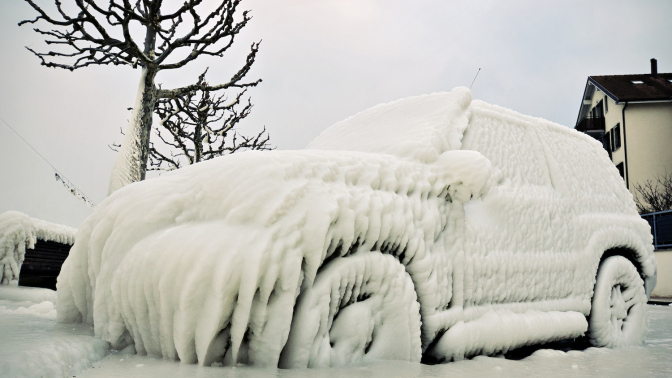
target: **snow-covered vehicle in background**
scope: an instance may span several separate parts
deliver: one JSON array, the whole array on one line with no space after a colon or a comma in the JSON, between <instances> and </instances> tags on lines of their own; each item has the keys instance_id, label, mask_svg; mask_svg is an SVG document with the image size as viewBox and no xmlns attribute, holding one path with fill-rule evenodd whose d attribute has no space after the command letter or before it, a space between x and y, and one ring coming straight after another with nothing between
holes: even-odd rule
<instances>
[{"instance_id":1,"label":"snow-covered vehicle in background","mask_svg":"<svg viewBox=\"0 0 672 378\"><path fill-rule=\"evenodd\" d=\"M110 342L115 349L133 346L138 353L149 353L190 363L234 365L238 363L278 367L334 366L382 359L451 361L479 354L496 354L518 347L587 335L595 346L618 346L642 343L646 328L645 302L655 283L656 267L648 224L638 217L633 200L600 144L586 136L550 122L473 100L465 87L449 92L409 98L368 109L327 129L303 151L246 152L202 163L115 191L82 225L58 281L58 321L94 323L95 334Z\"/></svg>"}]
</instances>

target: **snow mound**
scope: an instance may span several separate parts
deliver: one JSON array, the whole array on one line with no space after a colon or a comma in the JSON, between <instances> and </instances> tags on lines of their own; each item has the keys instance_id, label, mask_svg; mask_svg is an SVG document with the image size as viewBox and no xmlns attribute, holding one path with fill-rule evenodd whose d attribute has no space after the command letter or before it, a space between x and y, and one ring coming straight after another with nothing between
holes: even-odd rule
<instances>
[{"instance_id":1,"label":"snow mound","mask_svg":"<svg viewBox=\"0 0 672 378\"><path fill-rule=\"evenodd\" d=\"M25 257L26 249L32 249L37 239L67 244L74 244L76 230L67 226L50 223L42 220L32 218L22 213L15 211L8 211L0 215L0 284L8 284L12 281L18 280L21 267Z\"/></svg>"},{"instance_id":2,"label":"snow mound","mask_svg":"<svg viewBox=\"0 0 672 378\"><path fill-rule=\"evenodd\" d=\"M56 311L53 302L49 301L44 301L38 304L34 304L29 307L20 307L16 309L8 309L4 306L0 306L0 314L32 315L37 316L54 319L56 319Z\"/></svg>"}]
</instances>

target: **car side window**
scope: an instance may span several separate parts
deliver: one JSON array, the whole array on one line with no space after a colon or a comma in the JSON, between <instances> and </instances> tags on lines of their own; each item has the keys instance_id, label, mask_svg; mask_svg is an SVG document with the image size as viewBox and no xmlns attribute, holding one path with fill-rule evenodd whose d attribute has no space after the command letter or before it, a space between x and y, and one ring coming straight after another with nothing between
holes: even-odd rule
<instances>
[{"instance_id":1,"label":"car side window","mask_svg":"<svg viewBox=\"0 0 672 378\"><path fill-rule=\"evenodd\" d=\"M591 139L578 135L566 135L573 134L571 130L560 130L548 127L548 137L545 141L557 171L554 175L561 176L566 186L563 190L564 194L583 204L584 211L590 208L594 211L601 209L623 208L617 204L625 201L628 194L615 166L607 156L607 152Z\"/></svg>"},{"instance_id":2,"label":"car side window","mask_svg":"<svg viewBox=\"0 0 672 378\"><path fill-rule=\"evenodd\" d=\"M552 186L545 154L533 125L524 120L494 112L480 107L473 107L470 122L464 134L462 149L475 150L481 153L492 162L493 166L501 171L504 185L507 180L514 186Z\"/></svg>"}]
</instances>

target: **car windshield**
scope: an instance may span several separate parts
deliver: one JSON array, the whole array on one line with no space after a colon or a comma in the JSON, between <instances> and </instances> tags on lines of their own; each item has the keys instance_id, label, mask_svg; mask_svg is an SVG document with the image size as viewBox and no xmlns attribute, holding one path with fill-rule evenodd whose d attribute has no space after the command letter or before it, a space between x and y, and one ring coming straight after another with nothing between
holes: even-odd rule
<instances>
[{"instance_id":1,"label":"car windshield","mask_svg":"<svg viewBox=\"0 0 672 378\"><path fill-rule=\"evenodd\" d=\"M448 93L441 93L412 97L376 106L366 110L335 124L327 129L308 145L307 149L342 150L383 153L425 162L434 161L438 155L445 151L459 149L461 145L462 134L468 123L468 115L467 108L471 101L471 94L467 88L458 88Z\"/></svg>"}]
</instances>

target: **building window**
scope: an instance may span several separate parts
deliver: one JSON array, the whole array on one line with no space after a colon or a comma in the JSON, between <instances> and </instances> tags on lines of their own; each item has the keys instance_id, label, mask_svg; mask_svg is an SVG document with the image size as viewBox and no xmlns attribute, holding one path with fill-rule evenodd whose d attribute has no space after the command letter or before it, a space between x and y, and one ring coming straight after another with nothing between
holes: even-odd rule
<instances>
[{"instance_id":1,"label":"building window","mask_svg":"<svg viewBox=\"0 0 672 378\"><path fill-rule=\"evenodd\" d=\"M611 135L610 131L607 131L604 135L602 139L603 146L604 148L608 153L610 159L612 158L611 139Z\"/></svg>"},{"instance_id":2,"label":"building window","mask_svg":"<svg viewBox=\"0 0 672 378\"><path fill-rule=\"evenodd\" d=\"M603 102L604 101L600 100L595 107L592 108L591 113L591 117L594 118L602 118L604 117L603 106Z\"/></svg>"},{"instance_id":3,"label":"building window","mask_svg":"<svg viewBox=\"0 0 672 378\"><path fill-rule=\"evenodd\" d=\"M606 114L608 111L608 97L605 96L604 101L604 110Z\"/></svg>"},{"instance_id":4,"label":"building window","mask_svg":"<svg viewBox=\"0 0 672 378\"><path fill-rule=\"evenodd\" d=\"M620 123L610 130L611 138L611 151L617 151L621 146L620 124Z\"/></svg>"},{"instance_id":5,"label":"building window","mask_svg":"<svg viewBox=\"0 0 672 378\"><path fill-rule=\"evenodd\" d=\"M617 170L618 169L620 175L624 180L624 163L622 162L616 165Z\"/></svg>"}]
</instances>

